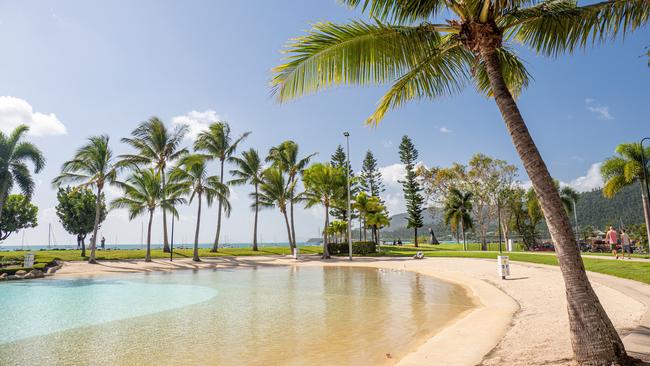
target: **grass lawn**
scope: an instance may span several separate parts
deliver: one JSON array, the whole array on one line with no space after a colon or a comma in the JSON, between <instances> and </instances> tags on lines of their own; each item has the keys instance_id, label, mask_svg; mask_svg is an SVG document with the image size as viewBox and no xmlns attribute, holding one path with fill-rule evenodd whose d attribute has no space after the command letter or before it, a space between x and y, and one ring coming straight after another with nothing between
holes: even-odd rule
<instances>
[{"instance_id":1,"label":"grass lawn","mask_svg":"<svg viewBox=\"0 0 650 366\"><path fill-rule=\"evenodd\" d=\"M381 256L409 257L414 255L417 251L422 251L426 257L458 257L496 259L498 253L497 249L498 245L489 245L492 251L480 252L478 243L471 243L468 248L472 251L462 251L462 244L443 244L439 245L421 244L417 249L411 245L398 246L388 245L382 246ZM583 258L587 270L594 272L606 274L650 284L650 262L618 261L592 258ZM207 249L199 249L199 256L204 257L275 255L287 255L291 253L288 247L261 247L259 251L255 252L248 248L222 248L216 253L212 253ZM550 252L541 253L519 252L506 253L512 261L516 261L549 265L557 265L557 258ZM36 263L48 263L55 259L70 261L84 260L79 250L66 250L62 251L34 251ZM97 260L112 260L143 259L145 255L145 250L113 250L97 251ZM174 249L174 258L192 258L192 249ZM0 252L0 260L13 258L22 259L25 252ZM300 247L301 254L321 254L320 247L312 246ZM161 249L152 250L152 258L169 258L169 253L163 253ZM647 258L647 255L638 255L638 257ZM589 255L599 255L594 252Z\"/></svg>"}]
</instances>

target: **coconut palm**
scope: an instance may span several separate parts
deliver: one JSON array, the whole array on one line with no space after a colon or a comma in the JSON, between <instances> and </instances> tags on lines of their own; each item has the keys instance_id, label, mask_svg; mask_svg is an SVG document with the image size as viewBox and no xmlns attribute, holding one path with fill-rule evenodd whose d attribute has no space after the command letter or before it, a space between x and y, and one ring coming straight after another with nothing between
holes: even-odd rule
<instances>
[{"instance_id":1,"label":"coconut palm","mask_svg":"<svg viewBox=\"0 0 650 366\"><path fill-rule=\"evenodd\" d=\"M233 141L229 124L226 122L215 122L209 126L208 130L201 132L198 136L194 144L194 150L205 152L212 159L218 160L220 164L220 183L224 184L224 167L225 161L235 153L238 146L251 132L246 132ZM218 205L217 228L213 246L210 252L217 252L218 248L221 228L221 221L223 209L223 201L219 198Z\"/></svg>"},{"instance_id":2,"label":"coconut palm","mask_svg":"<svg viewBox=\"0 0 650 366\"><path fill-rule=\"evenodd\" d=\"M261 160L257 151L252 148L242 153L242 157L232 157L228 160L237 166L237 169L230 171L231 176L236 177L228 182L229 184L234 185L252 184L254 191L251 195L254 201L251 207L254 211L254 220L253 241L252 246L254 251L258 251L257 238L259 203L258 196L259 186L262 181L262 174L263 172Z\"/></svg>"},{"instance_id":3,"label":"coconut palm","mask_svg":"<svg viewBox=\"0 0 650 366\"><path fill-rule=\"evenodd\" d=\"M179 216L174 205L186 203L185 199L179 197L182 192L178 187L171 183L166 185L167 192L163 192L162 183L162 175L157 172L152 168L144 169L135 168L131 176L124 182L115 182L124 191L124 196L117 198L111 202L111 208L116 209L127 209L129 214L129 221L145 213L149 215L148 223L145 262L151 262L151 235L154 211L158 208L163 208L171 212L173 216Z\"/></svg>"},{"instance_id":4,"label":"coconut palm","mask_svg":"<svg viewBox=\"0 0 650 366\"><path fill-rule=\"evenodd\" d=\"M363 232L363 240L365 241L367 238L367 229L366 216L371 210L369 197L365 192L361 192L356 195L352 204L352 208L358 211L359 215L360 224L360 228Z\"/></svg>"},{"instance_id":5,"label":"coconut palm","mask_svg":"<svg viewBox=\"0 0 650 366\"><path fill-rule=\"evenodd\" d=\"M373 240L377 246L379 251L381 250L380 241L380 230L384 227L390 226L390 220L387 213L385 206L380 204L381 209L366 214L365 220L366 224L372 228ZM377 199L378 201L378 197L372 197Z\"/></svg>"},{"instance_id":6,"label":"coconut palm","mask_svg":"<svg viewBox=\"0 0 650 366\"><path fill-rule=\"evenodd\" d=\"M456 228L460 227L464 250L467 250L466 243L466 230L472 228L473 222L471 217L472 207L472 200L473 194L470 192L462 192L456 188L451 188L445 203L443 216L445 224Z\"/></svg>"},{"instance_id":7,"label":"coconut palm","mask_svg":"<svg viewBox=\"0 0 650 366\"><path fill-rule=\"evenodd\" d=\"M584 364L613 364L626 362L627 356L623 344L588 281L568 218L547 168L528 130L514 98L529 82L529 74L511 46L511 42L519 42L543 55L554 56L585 48L594 43L601 43L619 34L635 30L647 23L650 16L650 2L646 0L614 0L579 6L575 0L343 0L347 4L354 7L359 6L373 18L373 23L357 21L341 25L328 22L317 23L307 35L294 39L288 46L286 63L275 68L272 87L279 100L284 101L340 84L365 85L392 82L392 88L382 97L368 123L379 123L389 109L396 108L413 99L434 98L458 92L465 84L473 83L479 92L494 99L542 206L556 246L560 267L567 284L566 289L572 343L576 360ZM441 24L435 21L443 16L449 20Z\"/></svg>"},{"instance_id":8,"label":"coconut palm","mask_svg":"<svg viewBox=\"0 0 650 366\"><path fill-rule=\"evenodd\" d=\"M173 130L169 130L161 120L157 117L153 116L148 120L143 122L135 129L130 134L134 137L126 138L120 140L138 151L134 154L119 155L119 166L137 165L135 166L154 166L157 173L161 174L161 179L163 187L163 193L165 192L166 178L166 169L168 165L179 158L183 155L188 153L187 149L180 147L182 141L188 130L188 126L178 126ZM166 210L163 208L163 252L170 252L168 236Z\"/></svg>"},{"instance_id":9,"label":"coconut palm","mask_svg":"<svg viewBox=\"0 0 650 366\"><path fill-rule=\"evenodd\" d=\"M303 182L305 191L303 197L308 208L318 205L322 205L325 210L325 221L324 228L329 227L329 210L336 201L347 195L347 178L345 173L342 169L333 167L329 164L316 163L303 171ZM328 236L324 234L322 259L326 259L330 258L328 247Z\"/></svg>"},{"instance_id":10,"label":"coconut palm","mask_svg":"<svg viewBox=\"0 0 650 366\"><path fill-rule=\"evenodd\" d=\"M297 175L301 173L307 166L312 157L316 156L316 152L302 158L299 158L299 147L294 141L288 140L283 142L279 145L270 149L266 161L271 162L277 167L288 174L288 180L286 184L295 186ZM294 216L294 204L298 199L294 191L290 191L289 204L290 225L292 234L292 240L291 244L292 248L296 246L296 242Z\"/></svg>"},{"instance_id":11,"label":"coconut palm","mask_svg":"<svg viewBox=\"0 0 650 366\"><path fill-rule=\"evenodd\" d=\"M645 189L646 182L644 180L641 147L641 143L625 143L617 146L616 151L617 155L609 158L605 160L601 167L601 174L605 182L603 189L603 195L608 198L612 198L616 194L624 187L638 183L641 188L641 193L647 237L650 243L650 202ZM650 155L650 147L645 147L644 152L646 165L645 169L650 169L650 165L647 160Z\"/></svg>"},{"instance_id":12,"label":"coconut palm","mask_svg":"<svg viewBox=\"0 0 650 366\"><path fill-rule=\"evenodd\" d=\"M229 194L229 190L227 186L220 182L219 176L209 176L207 169L207 156L199 154L190 154L181 158L177 167L173 168L170 174L170 182L178 186L181 193L188 194L190 204L196 197L197 201L197 217L194 242L193 261L200 261L198 253L198 244L201 218L202 204L202 199L204 195L208 206L211 206L215 198L223 200L224 212L229 215L231 208L228 198Z\"/></svg>"},{"instance_id":13,"label":"coconut palm","mask_svg":"<svg viewBox=\"0 0 650 366\"><path fill-rule=\"evenodd\" d=\"M95 222L91 239L91 252L88 263L96 263L95 256L97 236L100 222L101 204L101 195L103 190L107 184L114 184L117 174L117 169L109 143L110 138L106 135L88 137L88 142L76 151L73 159L65 162L62 166L60 175L53 180L54 185L59 186L65 182L78 183L79 187L96 187L96 199Z\"/></svg>"},{"instance_id":14,"label":"coconut palm","mask_svg":"<svg viewBox=\"0 0 650 366\"><path fill-rule=\"evenodd\" d=\"M288 239L290 246L292 242L291 228L290 228L287 210L287 206L289 202L290 192L294 189L293 185L287 186L287 180L282 171L276 167L272 167L265 170L262 175L262 179L256 199L260 207L265 208L270 208L275 207L279 209L284 219L287 231Z\"/></svg>"},{"instance_id":15,"label":"coconut palm","mask_svg":"<svg viewBox=\"0 0 650 366\"><path fill-rule=\"evenodd\" d=\"M45 164L45 160L41 152L36 146L29 142L23 140L24 135L28 132L29 128L25 125L20 125L13 130L10 134L6 134L0 131L0 214L1 214L4 203L13 186L17 185L24 195L30 198L33 193L34 185L27 162L33 163L35 173L39 173L43 168Z\"/></svg>"}]
</instances>

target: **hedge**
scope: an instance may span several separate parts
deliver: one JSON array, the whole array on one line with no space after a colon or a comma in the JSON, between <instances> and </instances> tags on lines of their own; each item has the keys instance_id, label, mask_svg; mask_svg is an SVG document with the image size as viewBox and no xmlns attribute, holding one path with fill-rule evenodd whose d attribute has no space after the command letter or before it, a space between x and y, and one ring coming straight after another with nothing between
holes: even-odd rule
<instances>
[{"instance_id":1,"label":"hedge","mask_svg":"<svg viewBox=\"0 0 650 366\"><path fill-rule=\"evenodd\" d=\"M35 263L32 268L19 267L5 268L0 268L0 274L3 273L7 273L8 275L12 275L16 272L20 270L23 270L29 272L34 269L38 269L42 271L46 268L45 267L50 263Z\"/></svg>"},{"instance_id":2,"label":"hedge","mask_svg":"<svg viewBox=\"0 0 650 366\"><path fill-rule=\"evenodd\" d=\"M376 243L369 241L361 242L352 242L352 253L359 255L365 255L376 252ZM344 254L349 254L349 247L348 243L328 243L328 249L331 255Z\"/></svg>"}]
</instances>

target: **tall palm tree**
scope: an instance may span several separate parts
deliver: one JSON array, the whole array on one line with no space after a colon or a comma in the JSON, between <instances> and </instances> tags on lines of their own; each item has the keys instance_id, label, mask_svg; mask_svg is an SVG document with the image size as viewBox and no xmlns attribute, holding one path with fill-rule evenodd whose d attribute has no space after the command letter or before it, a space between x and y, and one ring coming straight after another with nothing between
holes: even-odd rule
<instances>
[{"instance_id":1,"label":"tall palm tree","mask_svg":"<svg viewBox=\"0 0 650 366\"><path fill-rule=\"evenodd\" d=\"M565 281L572 344L576 361L583 364L621 364L628 360L623 344L598 299L587 277L568 218L547 168L530 134L514 98L529 82L529 75L522 62L512 50L510 42L517 41L544 55L554 56L584 48L594 43L601 43L623 32L633 31L646 24L650 16L650 2L646 0L611 0L578 7L576 0L342 0L350 6L361 6L376 22L355 21L342 25L325 22L317 23L307 35L296 38L288 46L287 62L274 69L273 90L281 102L339 84L361 85L394 82L391 88L382 98L368 122L377 124L389 109L396 108L413 99L432 98L455 93L468 83L474 83L478 91L494 99L541 204L555 243L559 262ZM442 15L449 20L441 24L436 22Z\"/></svg>"},{"instance_id":2,"label":"tall palm tree","mask_svg":"<svg viewBox=\"0 0 650 366\"><path fill-rule=\"evenodd\" d=\"M254 187L254 191L251 195L254 201L252 205L254 212L254 220L253 241L252 246L254 251L258 251L257 238L259 203L259 199L258 194L259 190L259 186L263 179L262 174L263 172L261 160L257 151L252 148L242 153L242 157L232 157L229 161L233 163L238 167L234 170L230 170L230 175L236 178L229 181L229 184L236 185L250 184Z\"/></svg>"},{"instance_id":3,"label":"tall palm tree","mask_svg":"<svg viewBox=\"0 0 650 366\"><path fill-rule=\"evenodd\" d=\"M179 186L179 190L183 193L190 195L189 200L190 204L197 197L198 207L194 242L193 261L200 261L198 253L198 244L201 218L202 204L202 197L205 196L208 206L211 206L215 197L222 200L226 214L230 213L231 207L228 200L229 190L227 186L220 182L219 176L209 176L206 161L208 156L197 154L192 154L182 157L177 167L173 168L170 174L170 182Z\"/></svg>"},{"instance_id":4,"label":"tall palm tree","mask_svg":"<svg viewBox=\"0 0 650 366\"><path fill-rule=\"evenodd\" d=\"M17 127L8 135L0 131L0 215L6 199L14 184L18 186L25 196L31 197L34 190L34 182L31 176L30 171L26 163L29 162L33 163L35 173L39 173L43 168L45 164L45 160L41 152L36 146L29 142L23 140L24 135L28 132L29 128L25 125L21 125Z\"/></svg>"},{"instance_id":5,"label":"tall palm tree","mask_svg":"<svg viewBox=\"0 0 650 366\"><path fill-rule=\"evenodd\" d=\"M225 161L235 153L238 146L251 132L246 132L233 141L229 124L226 122L215 122L209 126L208 130L201 132L198 136L194 144L195 150L204 152L209 155L211 159L215 159L219 161L220 165L220 183L224 184L224 167ZM217 228L214 243L211 252L217 252L218 248L221 228L221 222L223 207L223 201L219 198L218 206Z\"/></svg>"},{"instance_id":6,"label":"tall palm tree","mask_svg":"<svg viewBox=\"0 0 650 366\"><path fill-rule=\"evenodd\" d=\"M159 118L154 116L148 120L143 122L135 129L130 134L134 137L126 138L120 140L138 151L134 154L119 155L120 160L119 165L124 166L132 165L141 166L154 166L157 173L161 174L162 178L163 193L165 192L166 178L166 169L169 164L184 155L188 153L187 149L180 147L182 141L188 130L188 126L178 126L173 130L169 130ZM166 210L163 208L163 252L170 252L168 236Z\"/></svg>"},{"instance_id":7,"label":"tall palm tree","mask_svg":"<svg viewBox=\"0 0 650 366\"><path fill-rule=\"evenodd\" d=\"M288 179L287 183L295 188L290 192L289 205L289 211L292 242L291 242L292 248L296 246L296 241L294 215L294 204L298 199L295 190L297 176L306 168L310 161L317 153L313 153L302 158L299 158L299 147L294 141L288 140L283 142L279 145L270 149L266 161L272 163L288 174Z\"/></svg>"},{"instance_id":8,"label":"tall palm tree","mask_svg":"<svg viewBox=\"0 0 650 366\"><path fill-rule=\"evenodd\" d=\"M259 191L256 199L260 207L267 208L275 207L279 209L284 219L287 231L288 238L291 249L293 249L292 242L292 238L287 211L287 206L289 202L290 190L293 190L293 186L287 187L287 180L281 170L276 167L272 167L265 170L262 175L262 181L259 187Z\"/></svg>"},{"instance_id":9,"label":"tall palm tree","mask_svg":"<svg viewBox=\"0 0 650 366\"><path fill-rule=\"evenodd\" d=\"M625 143L617 146L616 151L617 155L606 159L601 167L601 174L605 182L603 189L603 195L608 198L611 198L620 191L623 187L639 183L641 190L641 194L648 241L650 242L650 202L645 187L646 183L644 179L641 147L641 143ZM650 155L650 147L645 147L644 152L646 165L645 169L650 169L650 165L647 160Z\"/></svg>"},{"instance_id":10,"label":"tall palm tree","mask_svg":"<svg viewBox=\"0 0 650 366\"><path fill-rule=\"evenodd\" d=\"M117 171L112 151L109 146L109 138L106 134L99 136L92 136L88 138L88 142L76 151L73 159L65 162L62 166L60 175L53 180L53 184L57 186L67 182L79 183L79 187L96 187L96 199L95 222L91 239L91 252L88 263L96 263L95 257L97 236L100 221L101 205L101 194L106 184L114 184L116 179Z\"/></svg>"},{"instance_id":11,"label":"tall palm tree","mask_svg":"<svg viewBox=\"0 0 650 366\"><path fill-rule=\"evenodd\" d=\"M329 228L329 211L333 204L347 194L347 177L343 170L332 166L329 164L316 163L303 171L303 181L305 192L303 193L306 207L312 207L316 205L322 205L325 210L325 219L324 228ZM324 233L323 240L323 251L322 258L326 259L330 258L328 247L328 236Z\"/></svg>"},{"instance_id":12,"label":"tall palm tree","mask_svg":"<svg viewBox=\"0 0 650 366\"><path fill-rule=\"evenodd\" d=\"M157 207L163 208L171 212L173 216L178 216L175 205L185 203L185 199L179 197L182 191L172 184L167 184L166 188L167 192L163 192L162 183L162 175L151 168L145 169L136 168L130 177L124 182L115 182L124 190L124 196L117 198L111 202L111 207L119 209L123 208L128 210L130 221L144 213L148 213L149 217L147 233L147 245L146 249L145 262L151 262L151 233L154 213Z\"/></svg>"},{"instance_id":13,"label":"tall palm tree","mask_svg":"<svg viewBox=\"0 0 650 366\"><path fill-rule=\"evenodd\" d=\"M460 228L461 232L464 250L467 250L466 243L466 230L472 228L473 222L471 217L472 207L472 200L473 194L470 192L462 192L456 188L451 188L451 189L445 203L443 216L445 224Z\"/></svg>"},{"instance_id":14,"label":"tall palm tree","mask_svg":"<svg viewBox=\"0 0 650 366\"><path fill-rule=\"evenodd\" d=\"M371 212L366 215L365 220L366 224L372 228L372 233L373 239L379 251L381 250L379 234L380 235L380 228L386 227L390 225L390 220L388 216L387 212L384 206L382 204L383 209ZM379 198L372 196L375 198Z\"/></svg>"},{"instance_id":15,"label":"tall palm tree","mask_svg":"<svg viewBox=\"0 0 650 366\"><path fill-rule=\"evenodd\" d=\"M360 223L360 231L363 230L363 241L367 240L367 229L366 216L371 210L369 197L366 193L362 191L356 195L352 204L352 208L358 211L359 215Z\"/></svg>"}]
</instances>

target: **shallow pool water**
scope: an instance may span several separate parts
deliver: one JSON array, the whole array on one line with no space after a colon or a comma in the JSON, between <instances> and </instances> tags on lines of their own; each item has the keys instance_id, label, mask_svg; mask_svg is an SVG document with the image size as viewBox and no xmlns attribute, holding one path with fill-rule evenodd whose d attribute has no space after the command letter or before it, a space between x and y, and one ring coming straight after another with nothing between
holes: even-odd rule
<instances>
[{"instance_id":1,"label":"shallow pool water","mask_svg":"<svg viewBox=\"0 0 650 366\"><path fill-rule=\"evenodd\" d=\"M324 267L258 267L250 269L224 269L123 275L90 279L54 279L4 283L0 289L0 365L277 365L363 365L390 364L415 348L425 339L471 306L472 301L461 287L410 272L356 268Z\"/></svg>"}]
</instances>

